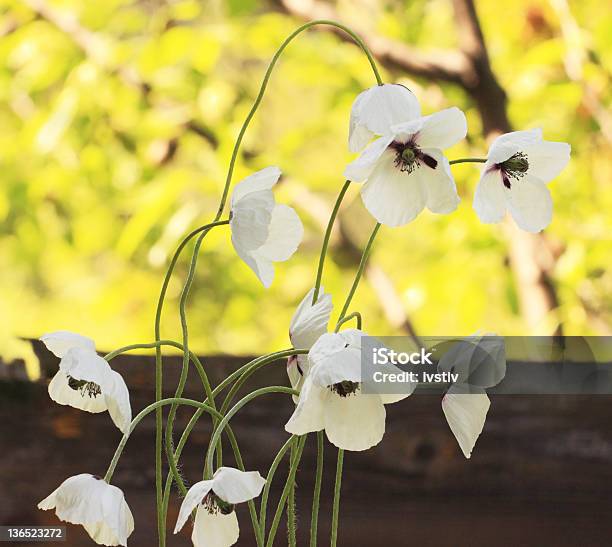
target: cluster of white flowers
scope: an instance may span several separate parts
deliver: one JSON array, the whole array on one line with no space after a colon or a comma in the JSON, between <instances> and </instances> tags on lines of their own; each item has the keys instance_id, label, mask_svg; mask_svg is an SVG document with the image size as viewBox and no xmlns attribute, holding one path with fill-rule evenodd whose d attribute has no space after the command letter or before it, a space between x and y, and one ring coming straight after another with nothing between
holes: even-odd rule
<instances>
[{"instance_id":1,"label":"cluster of white flowers","mask_svg":"<svg viewBox=\"0 0 612 547\"><path fill-rule=\"evenodd\" d=\"M381 225L400 226L414 220L425 207L440 215L454 211L460 202L449 161L442 152L466 136L467 126L465 115L456 107L423 117L416 97L404 85L386 84L363 91L353 103L349 129L349 150L362 153L346 167L345 177L362 184L361 195L366 208ZM327 332L332 309L331 296L318 286L306 295L295 312L288 332L294 348L310 351L289 358L287 370L296 405L284 429L296 436L324 430L329 441L338 448L358 452L379 444L385 432L386 405L409 397L417 386L411 385L400 395L362 394L361 341L365 333L359 329ZM513 132L499 137L492 143L475 195L474 208L483 222L500 222L508 210L520 228L534 233L546 227L552 219L552 201L545 183L555 177L569 161L569 145L543 141L539 130ZM229 221L233 246L238 254L267 288L274 281L274 263L292 257L303 237L303 225L293 208L276 203L272 190L282 172L276 167L268 167L244 179L233 191ZM132 415L128 390L121 376L96 354L93 340L63 330L41 337L47 348L61 359L58 372L49 385L49 395L58 403L94 413L107 411L125 437L131 433ZM236 543L240 534L234 506L259 496L266 481L259 474L220 466L211 478L192 485L183 501L174 533L183 527L192 511L196 510L192 541L196 547L227 547ZM82 474L67 479L38 506L42 509L54 509L59 519L83 525L94 541L104 546L126 545L135 523L121 490L94 475ZM444 413L467 458L484 426L489 401L484 392L473 395L449 390L442 403Z\"/></svg>"}]
</instances>

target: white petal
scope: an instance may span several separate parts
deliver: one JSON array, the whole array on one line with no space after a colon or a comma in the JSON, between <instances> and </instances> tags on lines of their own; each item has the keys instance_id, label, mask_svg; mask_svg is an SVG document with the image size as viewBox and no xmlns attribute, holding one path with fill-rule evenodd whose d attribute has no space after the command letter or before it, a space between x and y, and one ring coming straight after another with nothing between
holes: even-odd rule
<instances>
[{"instance_id":1,"label":"white petal","mask_svg":"<svg viewBox=\"0 0 612 547\"><path fill-rule=\"evenodd\" d=\"M301 349L311 348L318 338L326 332L333 307L331 295L324 292L324 288L320 287L316 303L312 306L312 300L314 293L314 288L309 291L303 299L296 310L292 318L289 329L289 336L293 347Z\"/></svg>"},{"instance_id":2,"label":"white petal","mask_svg":"<svg viewBox=\"0 0 612 547\"><path fill-rule=\"evenodd\" d=\"M378 222L391 226L398 226L406 224L414 219L424 208L427 196L426 190L423 186L418 167L411 173L403 172L394 165L395 159L394 153L388 152L382 156L360 192L365 206Z\"/></svg>"},{"instance_id":3,"label":"white petal","mask_svg":"<svg viewBox=\"0 0 612 547\"><path fill-rule=\"evenodd\" d=\"M548 182L558 176L561 171L565 168L570 159L571 148L569 144L561 142L555 142L543 141L525 149L528 158L529 166L528 173L538 178L544 182Z\"/></svg>"},{"instance_id":4,"label":"white petal","mask_svg":"<svg viewBox=\"0 0 612 547\"><path fill-rule=\"evenodd\" d=\"M204 506L200 506L197 511L196 517L192 534L192 540L194 547L229 547L233 545L238 541L239 535L239 526L235 510L226 516L220 512L213 514L209 513Z\"/></svg>"},{"instance_id":5,"label":"white petal","mask_svg":"<svg viewBox=\"0 0 612 547\"><path fill-rule=\"evenodd\" d=\"M403 388L405 390L404 393L387 394L379 394L381 400L384 405L396 403L401 401L412 395L418 384L417 382L406 382Z\"/></svg>"},{"instance_id":6,"label":"white petal","mask_svg":"<svg viewBox=\"0 0 612 547\"><path fill-rule=\"evenodd\" d=\"M353 337L351 330L337 333L324 333L313 346L308 355L311 366L309 373L314 383L321 387L328 387L334 384L344 381L361 382L361 348L358 338Z\"/></svg>"},{"instance_id":7,"label":"white petal","mask_svg":"<svg viewBox=\"0 0 612 547\"><path fill-rule=\"evenodd\" d=\"M78 347L74 347L67 352L61 360L58 368L67 375L77 380L82 380L95 383L102 387L106 377L111 372L111 368L106 360L99 356L93 350Z\"/></svg>"},{"instance_id":8,"label":"white petal","mask_svg":"<svg viewBox=\"0 0 612 547\"><path fill-rule=\"evenodd\" d=\"M467 123L464 112L454 106L423 118L423 125L416 137L416 141L421 148L430 148L445 149L455 144L466 137L467 129Z\"/></svg>"},{"instance_id":9,"label":"white petal","mask_svg":"<svg viewBox=\"0 0 612 547\"><path fill-rule=\"evenodd\" d=\"M500 171L494 168L487 162L484 168L474 196L473 207L478 216L483 223L497 223L502 220L506 212L506 204L507 198Z\"/></svg>"},{"instance_id":10,"label":"white petal","mask_svg":"<svg viewBox=\"0 0 612 547\"><path fill-rule=\"evenodd\" d=\"M301 355L295 355L288 359L287 366L287 373L292 389L293 389L300 393L305 380L305 379L309 372L310 366L307 355L299 354ZM299 395L294 394L292 397L294 403L297 404L299 400Z\"/></svg>"},{"instance_id":11,"label":"white petal","mask_svg":"<svg viewBox=\"0 0 612 547\"><path fill-rule=\"evenodd\" d=\"M365 450L379 443L384 436L386 411L379 395L365 395L358 392L344 397L332 393L328 401L325 414L325 430L329 441L337 447L345 450L356 451Z\"/></svg>"},{"instance_id":12,"label":"white petal","mask_svg":"<svg viewBox=\"0 0 612 547\"><path fill-rule=\"evenodd\" d=\"M247 251L251 251L260 247L265 243L268 237L273 212L275 205L274 196L270 190L265 190L250 194L244 198L236 205L232 208L232 216L230 223L233 244L237 248L239 247Z\"/></svg>"},{"instance_id":13,"label":"white petal","mask_svg":"<svg viewBox=\"0 0 612 547\"><path fill-rule=\"evenodd\" d=\"M246 196L252 193L264 190L270 190L277 182L281 174L280 168L274 166L270 166L254 173L244 179L235 186L232 197L231 204L233 209L235 204Z\"/></svg>"},{"instance_id":14,"label":"white petal","mask_svg":"<svg viewBox=\"0 0 612 547\"><path fill-rule=\"evenodd\" d=\"M501 135L494 140L489 148L488 161L493 164L500 163L508 159L516 153L536 144L542 140L542 133L541 129L537 128L536 129L512 132Z\"/></svg>"},{"instance_id":15,"label":"white petal","mask_svg":"<svg viewBox=\"0 0 612 547\"><path fill-rule=\"evenodd\" d=\"M310 375L308 375L305 380L300 395L298 403L292 415L284 427L286 431L295 435L302 435L306 433L319 431L323 429L325 424L324 419L326 403L331 393L327 388L323 388L314 384Z\"/></svg>"},{"instance_id":16,"label":"white petal","mask_svg":"<svg viewBox=\"0 0 612 547\"><path fill-rule=\"evenodd\" d=\"M46 334L40 337L40 339L50 351L60 358L64 357L68 350L75 347L85 348L95 352L95 344L93 340L87 337L68 331L57 331L55 332Z\"/></svg>"},{"instance_id":17,"label":"white petal","mask_svg":"<svg viewBox=\"0 0 612 547\"><path fill-rule=\"evenodd\" d=\"M257 471L244 472L234 468L224 467L220 467L215 473L213 477L213 491L224 501L231 504L243 503L259 496L266 482Z\"/></svg>"},{"instance_id":18,"label":"white petal","mask_svg":"<svg viewBox=\"0 0 612 547\"><path fill-rule=\"evenodd\" d=\"M447 214L453 212L457 207L460 200L457 191L454 179L447 159L440 150L432 149L424 149L421 151L438 161L435 170L423 163L419 166L420 171L420 175L427 192L427 208L434 213L441 214Z\"/></svg>"},{"instance_id":19,"label":"white petal","mask_svg":"<svg viewBox=\"0 0 612 547\"><path fill-rule=\"evenodd\" d=\"M373 87L361 93L354 102L351 113L351 120L349 136L349 148L352 152L356 152L363 148L371 136L388 134L392 126L398 124L409 121L420 116L420 106L414 94L404 86L396 84L386 84ZM370 137L366 138L369 133Z\"/></svg>"},{"instance_id":20,"label":"white petal","mask_svg":"<svg viewBox=\"0 0 612 547\"><path fill-rule=\"evenodd\" d=\"M512 189L507 192L508 198L508 208L518 226L523 230L534 233L541 231L549 225L552 219L552 211L553 207L551 195L548 189L544 183L538 179L527 174L522 178L518 180L511 179Z\"/></svg>"},{"instance_id":21,"label":"white petal","mask_svg":"<svg viewBox=\"0 0 612 547\"><path fill-rule=\"evenodd\" d=\"M294 209L284 204L277 204L272 211L271 220L268 229L268 236L264 244L256 250L257 254L268 259L275 262L288 260L294 254L302 240L304 231L302 223L299 217Z\"/></svg>"},{"instance_id":22,"label":"white petal","mask_svg":"<svg viewBox=\"0 0 612 547\"><path fill-rule=\"evenodd\" d=\"M250 255L249 260L245 259L245 261L255 273L265 288L269 288L273 281L275 273L273 263L268 259L259 255L257 251L253 251Z\"/></svg>"},{"instance_id":23,"label":"white petal","mask_svg":"<svg viewBox=\"0 0 612 547\"><path fill-rule=\"evenodd\" d=\"M360 156L347 165L344 171L345 178L354 182L364 182L370 175L377 165L379 160L389 145L394 139L394 135L389 135L381 137L373 142L362 152Z\"/></svg>"},{"instance_id":24,"label":"white petal","mask_svg":"<svg viewBox=\"0 0 612 547\"><path fill-rule=\"evenodd\" d=\"M69 386L68 377L64 372L58 371L49 384L48 389L49 395L52 400L61 405L65 405L92 413L100 413L107 410L107 405L103 395L91 396L77 389L73 389Z\"/></svg>"},{"instance_id":25,"label":"white petal","mask_svg":"<svg viewBox=\"0 0 612 547\"><path fill-rule=\"evenodd\" d=\"M103 395L107 405L109 413L113 421L122 433L128 434L132 418L132 413L128 388L120 374L111 370L106 379L105 383L102 387Z\"/></svg>"},{"instance_id":26,"label":"white petal","mask_svg":"<svg viewBox=\"0 0 612 547\"><path fill-rule=\"evenodd\" d=\"M490 406L490 401L483 389L476 392L478 388L453 385L442 399L442 406L446 419L466 458L470 458L474 446L483 429L487 413ZM464 389L469 389L472 393L466 393Z\"/></svg>"},{"instance_id":27,"label":"white petal","mask_svg":"<svg viewBox=\"0 0 612 547\"><path fill-rule=\"evenodd\" d=\"M204 480L196 483L190 487L181 505L174 531L175 534L179 532L183 527L192 511L200 505L205 497L213 488L213 480Z\"/></svg>"},{"instance_id":28,"label":"white petal","mask_svg":"<svg viewBox=\"0 0 612 547\"><path fill-rule=\"evenodd\" d=\"M70 523L83 525L94 541L99 544L111 546L127 546L127 540L134 528L134 522L132 514L125 500L123 492L119 488L108 484L104 481L89 474L81 474L67 479L49 496L38 504L38 508L43 510L54 509L58 518Z\"/></svg>"}]
</instances>

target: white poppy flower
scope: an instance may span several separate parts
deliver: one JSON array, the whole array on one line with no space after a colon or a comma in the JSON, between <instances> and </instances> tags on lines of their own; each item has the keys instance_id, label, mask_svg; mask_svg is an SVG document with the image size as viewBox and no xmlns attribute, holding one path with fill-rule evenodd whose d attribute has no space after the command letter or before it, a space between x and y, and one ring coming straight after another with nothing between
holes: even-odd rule
<instances>
[{"instance_id":1,"label":"white poppy flower","mask_svg":"<svg viewBox=\"0 0 612 547\"><path fill-rule=\"evenodd\" d=\"M467 130L465 115L457 108L453 107L431 115L393 126L389 132L369 145L360 156L346 167L344 176L351 181L364 183L361 193L365 206L378 222L391 226L400 226L412 221L426 207L434 213L445 214L455 210L459 202L455 184L448 161L441 152L465 137Z\"/></svg>"},{"instance_id":2,"label":"white poppy flower","mask_svg":"<svg viewBox=\"0 0 612 547\"><path fill-rule=\"evenodd\" d=\"M180 509L174 533L178 533L183 527L191 513L197 508L196 516L192 534L192 539L194 547L228 547L235 544L239 537L239 526L234 508L235 504L246 502L260 495L265 482L258 472L244 472L233 468L221 467L215 473L211 480L203 480L193 485L186 494Z\"/></svg>"},{"instance_id":3,"label":"white poppy flower","mask_svg":"<svg viewBox=\"0 0 612 547\"><path fill-rule=\"evenodd\" d=\"M74 524L82 525L94 541L98 544L108 546L127 546L127 540L134 529L134 519L121 489L107 483L103 480L90 474L80 474L67 479L52 493L38 504L38 508L44 510L54 509L57 516L60 520Z\"/></svg>"},{"instance_id":4,"label":"white poppy flower","mask_svg":"<svg viewBox=\"0 0 612 547\"><path fill-rule=\"evenodd\" d=\"M412 120L420 116L420 105L415 95L405 86L398 84L385 84L375 86L364 91L358 95L352 106L349 129L349 151L358 152L363 149L374 136L379 136L388 134L392 126Z\"/></svg>"},{"instance_id":5,"label":"white poppy flower","mask_svg":"<svg viewBox=\"0 0 612 547\"><path fill-rule=\"evenodd\" d=\"M549 225L552 219L552 199L549 191L545 184L554 178L565 168L570 158L570 145L566 143L543 141L541 128L532 130L511 132L497 137L491 145L474 198L473 208L483 223L496 223L501 221L508 210L519 227L526 231L534 233L541 231Z\"/></svg>"},{"instance_id":6,"label":"white poppy flower","mask_svg":"<svg viewBox=\"0 0 612 547\"><path fill-rule=\"evenodd\" d=\"M230 223L233 245L238 255L255 273L266 288L271 285L274 275L273 262L288 260L296 250L303 237L303 226L295 210L286 205L276 203L271 189L279 179L281 172L277 167L268 167L251 175L236 185L231 202Z\"/></svg>"},{"instance_id":7,"label":"white poppy flower","mask_svg":"<svg viewBox=\"0 0 612 547\"><path fill-rule=\"evenodd\" d=\"M476 442L484 427L486 416L490 406L490 401L484 389L479 387L462 384L453 384L444 396L442 402L442 408L448 423L465 457L469 459Z\"/></svg>"},{"instance_id":8,"label":"white poppy flower","mask_svg":"<svg viewBox=\"0 0 612 547\"><path fill-rule=\"evenodd\" d=\"M379 443L384 435L386 414L384 405L402 400L412 393L387 395L383 394L364 394L361 390L361 337L365 335L362 331L355 329L349 329L336 333L324 333L309 351L310 371L305 379L295 411L285 426L286 431L296 435L300 435L324 429L330 442L339 448L352 451L360 451L365 450Z\"/></svg>"},{"instance_id":9,"label":"white poppy flower","mask_svg":"<svg viewBox=\"0 0 612 547\"><path fill-rule=\"evenodd\" d=\"M93 340L77 334L66 331L59 331L41 336L41 340L52 353L61 358L58 371L48 386L48 391L52 400L62 405L66 405L93 413L108 411L115 425L125 434L129 432L132 415L128 389L121 375L113 370L105 359L97 355Z\"/></svg>"},{"instance_id":10,"label":"white poppy flower","mask_svg":"<svg viewBox=\"0 0 612 547\"><path fill-rule=\"evenodd\" d=\"M298 306L291 320L289 331L289 337L294 348L305 349L310 349L322 334L326 333L328 324L333 307L331 295L324 292L324 288L320 287L316 303L312 306L312 301L314 293L314 288L309 291ZM287 372L292 388L300 391L309 369L308 355L299 354L289 358L287 364ZM293 401L297 403L297 396L293 396Z\"/></svg>"}]
</instances>

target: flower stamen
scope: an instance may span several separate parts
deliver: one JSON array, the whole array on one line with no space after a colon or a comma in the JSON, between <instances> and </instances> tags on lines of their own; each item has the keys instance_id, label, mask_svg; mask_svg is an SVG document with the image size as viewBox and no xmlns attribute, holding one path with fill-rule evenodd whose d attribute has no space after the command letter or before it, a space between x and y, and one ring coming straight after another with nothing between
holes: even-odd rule
<instances>
[{"instance_id":1,"label":"flower stamen","mask_svg":"<svg viewBox=\"0 0 612 547\"><path fill-rule=\"evenodd\" d=\"M419 168L422 162L433 170L437 167L437 160L429 155L422 152L418 146L412 141L404 143L397 141L393 141L389 146L390 149L395 152L395 157L394 164L402 172L412 173L415 168Z\"/></svg>"},{"instance_id":2,"label":"flower stamen","mask_svg":"<svg viewBox=\"0 0 612 547\"><path fill-rule=\"evenodd\" d=\"M529 168L528 156L522 152L518 152L508 159L496 165L497 168L501 170L502 178L504 186L509 189L511 188L511 183L510 178L518 180L525 176Z\"/></svg>"},{"instance_id":3,"label":"flower stamen","mask_svg":"<svg viewBox=\"0 0 612 547\"><path fill-rule=\"evenodd\" d=\"M203 498L202 504L209 514L216 514L220 513L223 515L227 515L234 511L234 505L226 502L220 498L212 490Z\"/></svg>"},{"instance_id":4,"label":"flower stamen","mask_svg":"<svg viewBox=\"0 0 612 547\"><path fill-rule=\"evenodd\" d=\"M332 385L330 387L331 391L337 394L341 397L346 397L355 393L359 387L359 382L354 382L346 380Z\"/></svg>"}]
</instances>

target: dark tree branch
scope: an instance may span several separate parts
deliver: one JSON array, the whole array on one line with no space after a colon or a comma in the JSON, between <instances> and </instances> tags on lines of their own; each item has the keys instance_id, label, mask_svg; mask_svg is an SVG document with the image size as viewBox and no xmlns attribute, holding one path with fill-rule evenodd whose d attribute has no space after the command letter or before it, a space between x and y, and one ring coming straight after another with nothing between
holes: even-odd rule
<instances>
[{"instance_id":1,"label":"dark tree branch","mask_svg":"<svg viewBox=\"0 0 612 547\"><path fill-rule=\"evenodd\" d=\"M460 52L452 50L443 50L427 53L419 49L410 47L404 43L373 34L359 28L354 28L380 63L391 69L434 80L451 82L462 84L463 76L470 71L469 63L465 55ZM324 19L329 20L338 20L339 16L331 5L317 0L272 0L272 3L288 14L298 17L306 22ZM351 38L339 28L322 26L318 28L335 34L344 41L352 42Z\"/></svg>"}]
</instances>

